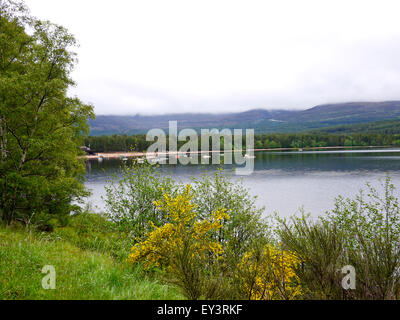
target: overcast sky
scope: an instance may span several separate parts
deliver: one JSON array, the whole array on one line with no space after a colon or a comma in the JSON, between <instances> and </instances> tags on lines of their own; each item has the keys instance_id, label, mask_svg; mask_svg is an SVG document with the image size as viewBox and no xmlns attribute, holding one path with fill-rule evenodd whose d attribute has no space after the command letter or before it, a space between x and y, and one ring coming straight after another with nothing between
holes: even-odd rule
<instances>
[{"instance_id":1,"label":"overcast sky","mask_svg":"<svg viewBox=\"0 0 400 320\"><path fill-rule=\"evenodd\" d=\"M73 75L78 85L70 92L84 101L94 103L96 114L159 114L194 111L199 112L215 112L242 111L255 108L278 109L303 109L327 102L400 100L400 1L376 0L292 0L261 1L207 0L139 0L25 0L34 15L65 26L76 36L81 46L78 50L79 63Z\"/></svg>"}]
</instances>

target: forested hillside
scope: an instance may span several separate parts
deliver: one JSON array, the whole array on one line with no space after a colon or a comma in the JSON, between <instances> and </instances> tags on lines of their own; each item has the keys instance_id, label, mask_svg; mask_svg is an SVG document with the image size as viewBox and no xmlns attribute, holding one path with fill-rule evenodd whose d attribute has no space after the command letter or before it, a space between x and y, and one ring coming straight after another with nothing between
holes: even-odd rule
<instances>
[{"instance_id":1,"label":"forested hillside","mask_svg":"<svg viewBox=\"0 0 400 320\"><path fill-rule=\"evenodd\" d=\"M400 120L396 119L397 120L391 120L372 122L364 123L360 124L342 125L318 129L313 131L313 133L323 133L342 134L347 133L345 134L360 133L369 133L392 134L400 134Z\"/></svg>"},{"instance_id":2,"label":"forested hillside","mask_svg":"<svg viewBox=\"0 0 400 320\"><path fill-rule=\"evenodd\" d=\"M192 128L198 130L202 128L253 128L259 133L279 133L298 132L328 128L335 126L343 126L389 120L394 121L400 119L400 101L389 101L387 102L359 102L323 105L306 110L295 111L291 110L268 110L258 109L240 113L208 114L195 113L189 114L174 114L147 116L141 115L130 116L98 115L96 120L90 120L91 130L91 135L136 134L145 133L149 130L155 128L167 129L170 121L178 121L179 128Z\"/></svg>"}]
</instances>

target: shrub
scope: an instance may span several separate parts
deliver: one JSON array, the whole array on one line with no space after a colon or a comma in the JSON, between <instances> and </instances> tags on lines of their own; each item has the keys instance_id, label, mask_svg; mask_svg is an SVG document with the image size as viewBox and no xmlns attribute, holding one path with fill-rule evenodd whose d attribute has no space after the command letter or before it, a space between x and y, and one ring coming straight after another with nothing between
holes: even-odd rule
<instances>
[{"instance_id":1,"label":"shrub","mask_svg":"<svg viewBox=\"0 0 400 320\"><path fill-rule=\"evenodd\" d=\"M352 297L363 299L395 299L399 296L400 284L399 280L400 262L400 210L399 201L395 194L396 190L389 176L381 183L382 194L370 184L367 184L367 194L363 191L354 199L346 199L339 197L336 201L335 209L328 214L327 220L331 226L343 230L345 237L345 253L348 263L356 268L358 289L352 293Z\"/></svg>"},{"instance_id":2,"label":"shrub","mask_svg":"<svg viewBox=\"0 0 400 320\"><path fill-rule=\"evenodd\" d=\"M268 239L268 226L262 218L263 208L256 208L256 197L251 197L247 189L243 186L241 182L235 182L220 169L211 176L204 174L198 179L193 179L193 202L197 205L195 209L199 217L203 219L209 218L211 214L220 208L225 208L230 219L224 222L221 228L213 234L214 238L223 246L226 257L233 260L232 264L236 264L244 253L252 246L253 242L260 241L264 241L264 244Z\"/></svg>"},{"instance_id":3,"label":"shrub","mask_svg":"<svg viewBox=\"0 0 400 320\"><path fill-rule=\"evenodd\" d=\"M266 243L268 239L268 228L266 223L261 217L263 210L256 207L254 198L252 198L242 184L234 182L219 169L211 178L205 174L199 179L193 180L192 186L181 187L173 183L170 178L163 177L149 164L140 165L133 161L132 165L123 167L123 177L118 181L116 176L106 188L107 217L122 231L133 236L137 243L133 248L129 259L131 263L142 262L146 269L159 268L166 271L170 280L182 288L186 296L196 300L201 297L228 298L238 298L242 293L235 289L233 278L239 263L245 252L253 248L254 243Z\"/></svg>"},{"instance_id":4,"label":"shrub","mask_svg":"<svg viewBox=\"0 0 400 320\"><path fill-rule=\"evenodd\" d=\"M325 222L319 220L312 222L303 216L302 218L297 218L293 217L290 224L283 220L280 220L281 226L278 231L281 243L284 248L295 253L301 263L295 270L296 275L302 286L303 298L320 299L342 299L345 293L341 287L341 275L339 270L346 265L343 259L343 254L344 236L338 229Z\"/></svg>"},{"instance_id":5,"label":"shrub","mask_svg":"<svg viewBox=\"0 0 400 320\"><path fill-rule=\"evenodd\" d=\"M222 226L222 221L229 218L223 209L216 210L208 219L199 220L192 199L192 191L189 184L182 192L175 197L165 194L162 200L156 203L157 207L166 211L169 222L161 227L153 226L154 230L149 233L144 240L133 247L129 259L130 263L144 262L144 267L148 269L154 266L166 268L170 280L181 288L186 297L190 299L209 298L215 294L215 284L210 286L214 281L210 281L214 262L222 255L222 246L211 237L211 233L219 230Z\"/></svg>"},{"instance_id":6,"label":"shrub","mask_svg":"<svg viewBox=\"0 0 400 320\"><path fill-rule=\"evenodd\" d=\"M298 277L295 271L300 261L296 255L290 252L275 248L270 245L266 245L256 248L244 255L239 264L236 276L238 280L240 289L245 298L252 300L291 300L299 297L302 293Z\"/></svg>"},{"instance_id":7,"label":"shrub","mask_svg":"<svg viewBox=\"0 0 400 320\"><path fill-rule=\"evenodd\" d=\"M389 176L383 184L383 195L368 183L367 196L363 190L355 199L336 198L335 208L324 217L319 218L316 222L311 222L306 218L292 218L291 225L282 220L278 232L281 243L287 249L295 253L301 259L301 267L296 269L296 274L304 288L304 297L322 299L398 299L400 292L399 274L400 268L400 209L398 200L395 196L395 188ZM340 271L347 265L354 266L356 273L356 290L343 290L342 285L343 276Z\"/></svg>"},{"instance_id":8,"label":"shrub","mask_svg":"<svg viewBox=\"0 0 400 320\"><path fill-rule=\"evenodd\" d=\"M158 209L155 202L160 200L164 193L173 194L177 188L170 177L162 177L156 169L148 164L140 164L134 161L131 164L122 166L122 178L113 176L105 187L106 193L105 201L106 203L106 216L113 222L123 231L131 232L134 237L141 238L145 234L152 229L152 223L156 226L161 226L165 224L167 220L164 212Z\"/></svg>"}]
</instances>

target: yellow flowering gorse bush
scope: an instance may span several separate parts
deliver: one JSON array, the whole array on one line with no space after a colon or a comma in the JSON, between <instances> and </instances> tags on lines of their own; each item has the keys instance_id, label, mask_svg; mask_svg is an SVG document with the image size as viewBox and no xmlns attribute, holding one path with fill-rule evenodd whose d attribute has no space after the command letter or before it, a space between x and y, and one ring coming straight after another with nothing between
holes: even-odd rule
<instances>
[{"instance_id":1,"label":"yellow flowering gorse bush","mask_svg":"<svg viewBox=\"0 0 400 320\"><path fill-rule=\"evenodd\" d=\"M172 258L184 248L190 251L192 257L209 259L211 257L217 258L223 253L222 246L217 242L212 240L210 236L211 233L219 230L222 226L223 220L229 218L224 209L218 210L212 214L210 218L203 220L199 220L195 211L195 206L192 202L192 193L191 186L187 185L183 192L174 197L164 193L163 200L155 203L158 208L166 212L169 222L163 226L159 227L153 226L154 230L148 233L141 242L137 243L132 249L128 261L131 263L143 262L146 268L165 266L169 267Z\"/></svg>"},{"instance_id":2,"label":"yellow flowering gorse bush","mask_svg":"<svg viewBox=\"0 0 400 320\"><path fill-rule=\"evenodd\" d=\"M301 295L301 289L298 278L295 272L295 268L299 265L300 261L296 255L290 252L274 248L270 245L266 245L265 247L257 251L246 252L238 266L238 274L237 276L242 284L242 288L246 296L252 300L283 300L295 299Z\"/></svg>"},{"instance_id":3,"label":"yellow flowering gorse bush","mask_svg":"<svg viewBox=\"0 0 400 320\"><path fill-rule=\"evenodd\" d=\"M145 268L160 267L167 271L172 280L185 290L187 297L195 299L200 298L206 291L207 284L212 278L209 273L218 262L226 263L223 258L225 253L220 242L216 240L215 235L223 226L224 221L231 219L222 208L216 211L207 218L200 219L196 207L192 202L192 190L189 184L182 192L175 196L164 194L163 199L155 203L156 207L166 213L169 222L160 227L152 225L153 230L131 249L131 253L128 260L132 264L141 262ZM240 285L241 295L253 300L295 299L301 295L300 287L295 273L295 269L301 261L291 252L276 249L269 245L265 245L262 249L249 251L243 255L236 267L236 279Z\"/></svg>"}]
</instances>

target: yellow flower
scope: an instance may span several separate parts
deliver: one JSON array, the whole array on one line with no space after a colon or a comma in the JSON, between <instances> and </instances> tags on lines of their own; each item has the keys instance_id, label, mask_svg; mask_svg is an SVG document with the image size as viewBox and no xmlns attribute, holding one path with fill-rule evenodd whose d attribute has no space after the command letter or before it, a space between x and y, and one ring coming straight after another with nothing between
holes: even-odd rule
<instances>
[{"instance_id":1,"label":"yellow flower","mask_svg":"<svg viewBox=\"0 0 400 320\"><path fill-rule=\"evenodd\" d=\"M301 288L298 277L295 272L295 268L299 265L300 261L298 257L291 252L275 248L267 244L260 252L253 251L246 252L238 266L239 271L237 277L243 284L243 288L244 292L249 299L256 300L261 300L294 299L302 294Z\"/></svg>"},{"instance_id":2,"label":"yellow flower","mask_svg":"<svg viewBox=\"0 0 400 320\"><path fill-rule=\"evenodd\" d=\"M187 185L183 192L174 197L168 194L164 194L162 201L155 202L156 206L160 209L166 212L170 222L161 227L157 227L153 224L153 230L145 236L144 240L134 246L131 251L128 261L133 264L141 261L147 269L153 266L170 266L170 262L176 254L180 252L184 246L189 247L192 257L208 258L212 256L218 258L223 252L222 246L217 242L211 239L211 233L220 229L224 220L230 219L225 210L218 210L208 219L200 220L194 210L196 206L192 202L192 193L191 186Z\"/></svg>"}]
</instances>

